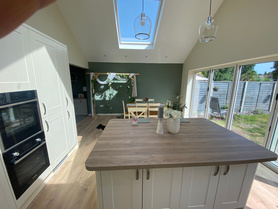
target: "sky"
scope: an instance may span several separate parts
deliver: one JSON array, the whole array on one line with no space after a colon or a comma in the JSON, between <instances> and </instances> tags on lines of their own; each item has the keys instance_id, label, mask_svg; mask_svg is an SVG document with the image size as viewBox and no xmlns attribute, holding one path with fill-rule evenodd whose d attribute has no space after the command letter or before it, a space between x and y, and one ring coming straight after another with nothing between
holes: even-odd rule
<instances>
[{"instance_id":1,"label":"sky","mask_svg":"<svg viewBox=\"0 0 278 209\"><path fill-rule=\"evenodd\" d=\"M268 73L273 71L275 69L271 68L274 66L274 62L269 62L265 63L260 63L255 65L254 69L257 73L258 74L264 74L266 72Z\"/></svg>"},{"instance_id":2,"label":"sky","mask_svg":"<svg viewBox=\"0 0 278 209\"><path fill-rule=\"evenodd\" d=\"M133 41L132 42L136 41L138 42L139 40L135 38L134 29L134 21L136 17L141 15L142 9L142 0L117 0L118 11L120 28L122 41ZM152 21L151 34L150 38L145 41L149 42L152 41L154 32L155 25L157 17L157 12L159 8L159 5L160 1L148 0L144 0L144 11L146 15L150 17L151 21ZM132 39L130 40L127 38L132 37Z\"/></svg>"}]
</instances>

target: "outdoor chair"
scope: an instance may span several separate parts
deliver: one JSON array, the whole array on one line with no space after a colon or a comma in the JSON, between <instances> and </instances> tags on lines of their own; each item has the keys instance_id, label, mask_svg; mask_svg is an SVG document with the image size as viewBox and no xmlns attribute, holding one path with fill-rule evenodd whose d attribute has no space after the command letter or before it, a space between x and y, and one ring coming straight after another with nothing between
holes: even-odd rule
<instances>
[{"instance_id":1,"label":"outdoor chair","mask_svg":"<svg viewBox=\"0 0 278 209\"><path fill-rule=\"evenodd\" d=\"M210 102L211 115L216 116L220 116L221 118L223 114L224 115L226 114L226 110L222 110L220 107L219 103L219 99L216 97L211 97Z\"/></svg>"}]
</instances>

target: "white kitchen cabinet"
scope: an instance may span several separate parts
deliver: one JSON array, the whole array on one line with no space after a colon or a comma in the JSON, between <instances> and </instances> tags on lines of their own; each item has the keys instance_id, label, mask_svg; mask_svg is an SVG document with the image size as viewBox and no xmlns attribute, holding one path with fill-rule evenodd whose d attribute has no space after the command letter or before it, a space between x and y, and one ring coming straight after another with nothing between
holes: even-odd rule
<instances>
[{"instance_id":1,"label":"white kitchen cabinet","mask_svg":"<svg viewBox=\"0 0 278 209\"><path fill-rule=\"evenodd\" d=\"M69 64L68 60L67 47L61 44L58 44L58 48L56 56L57 58L57 65L59 70L57 71L61 79L63 92L63 96L62 96L64 100L63 102L64 110L66 117L66 127L67 137L69 148L70 151L78 142L77 135L76 121L75 119L74 106L73 99L71 82Z\"/></svg>"},{"instance_id":2,"label":"white kitchen cabinet","mask_svg":"<svg viewBox=\"0 0 278 209\"><path fill-rule=\"evenodd\" d=\"M174 209L178 209L179 203L182 174L182 168L162 168L160 169L148 169L126 170L104 171L100 171L100 182L98 182L98 191L101 184L102 195L99 199L99 208L102 209L151 209L165 209L169 208Z\"/></svg>"},{"instance_id":3,"label":"white kitchen cabinet","mask_svg":"<svg viewBox=\"0 0 278 209\"><path fill-rule=\"evenodd\" d=\"M0 194L0 209L15 209L17 208L15 203L15 199L12 191L10 186L9 185L9 181L7 175L6 177L5 167L2 161L1 155L0 157Z\"/></svg>"},{"instance_id":4,"label":"white kitchen cabinet","mask_svg":"<svg viewBox=\"0 0 278 209\"><path fill-rule=\"evenodd\" d=\"M243 164L226 166L222 166L221 168L217 192L214 207L216 209L225 209L244 208L245 205L248 198L249 193L257 167L257 163L253 164Z\"/></svg>"},{"instance_id":5,"label":"white kitchen cabinet","mask_svg":"<svg viewBox=\"0 0 278 209\"><path fill-rule=\"evenodd\" d=\"M188 209L192 208L197 209L206 209L213 208L214 201L217 188L218 181L219 175L218 176L219 170L217 172L217 166L204 166L200 167L187 167L183 168L183 174L182 187L180 207L182 209Z\"/></svg>"},{"instance_id":6,"label":"white kitchen cabinet","mask_svg":"<svg viewBox=\"0 0 278 209\"><path fill-rule=\"evenodd\" d=\"M101 180L102 190L103 208L98 208L101 209L142 209L142 170L116 170L114 171L101 171Z\"/></svg>"},{"instance_id":7,"label":"white kitchen cabinet","mask_svg":"<svg viewBox=\"0 0 278 209\"><path fill-rule=\"evenodd\" d=\"M47 146L51 167L46 173L44 178L50 174L51 170L55 169L67 155L70 151L77 143L77 134L72 94L67 48L66 46L51 38L24 24L10 34L0 40L0 93L5 92L28 90L37 90L43 126L45 133ZM20 200L14 201L19 208L33 197L31 194L38 188L31 186L28 192L24 194ZM14 208L4 205L2 200L6 195L2 196L2 191L7 191L8 195L8 187L3 190L2 183L3 178L0 169L0 177L1 181L0 186L0 208Z\"/></svg>"},{"instance_id":8,"label":"white kitchen cabinet","mask_svg":"<svg viewBox=\"0 0 278 209\"><path fill-rule=\"evenodd\" d=\"M227 209L244 208L246 203L256 169L257 163L245 164L215 166L185 167L186 168L166 168L148 169L126 170L102 171L96 171L97 186L99 205L99 209L181 209Z\"/></svg>"},{"instance_id":9,"label":"white kitchen cabinet","mask_svg":"<svg viewBox=\"0 0 278 209\"><path fill-rule=\"evenodd\" d=\"M247 200L250 188L252 184L253 178L256 170L257 164L239 164L237 165L233 165L194 167L190 167L184 168L183 173L181 200L180 209L188 209L192 208L197 209L227 209L244 208Z\"/></svg>"},{"instance_id":10,"label":"white kitchen cabinet","mask_svg":"<svg viewBox=\"0 0 278 209\"><path fill-rule=\"evenodd\" d=\"M74 103L75 113L77 115L88 115L87 106L87 99L82 98L76 99L78 98L74 99Z\"/></svg>"},{"instance_id":11,"label":"white kitchen cabinet","mask_svg":"<svg viewBox=\"0 0 278 209\"><path fill-rule=\"evenodd\" d=\"M1 39L0 40L0 93L7 92L35 89L34 76L31 59L30 50L29 44L28 31L26 27L20 26L15 30L8 35Z\"/></svg>"},{"instance_id":12,"label":"white kitchen cabinet","mask_svg":"<svg viewBox=\"0 0 278 209\"><path fill-rule=\"evenodd\" d=\"M56 59L57 49L57 43L49 38L31 30L29 30L31 48L32 52L31 54L32 58L33 68L35 75L36 83L40 105L41 112L42 116L50 115L59 112L63 110L63 104L62 83L58 73L58 68Z\"/></svg>"},{"instance_id":13,"label":"white kitchen cabinet","mask_svg":"<svg viewBox=\"0 0 278 209\"><path fill-rule=\"evenodd\" d=\"M43 124L45 132L47 146L51 168L54 169L61 161L67 154L69 150L68 145L66 129L66 119L63 111L59 112L43 118Z\"/></svg>"}]
</instances>

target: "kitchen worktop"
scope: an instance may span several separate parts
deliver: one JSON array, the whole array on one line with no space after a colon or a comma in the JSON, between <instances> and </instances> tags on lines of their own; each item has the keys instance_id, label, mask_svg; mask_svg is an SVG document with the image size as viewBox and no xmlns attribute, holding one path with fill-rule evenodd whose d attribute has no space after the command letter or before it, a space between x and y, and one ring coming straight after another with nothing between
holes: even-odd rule
<instances>
[{"instance_id":1,"label":"kitchen worktop","mask_svg":"<svg viewBox=\"0 0 278 209\"><path fill-rule=\"evenodd\" d=\"M167 132L166 118L163 121L164 135L156 134L157 119L151 119L149 123L141 123L137 126L131 126L131 120L117 119L110 120L87 159L85 164L87 169L91 171L110 170L136 169L145 168L160 168L179 167L238 164L262 162L276 160L277 155L237 134L206 119L194 118L188 119L189 123L181 123L180 133L174 135Z\"/></svg>"}]
</instances>

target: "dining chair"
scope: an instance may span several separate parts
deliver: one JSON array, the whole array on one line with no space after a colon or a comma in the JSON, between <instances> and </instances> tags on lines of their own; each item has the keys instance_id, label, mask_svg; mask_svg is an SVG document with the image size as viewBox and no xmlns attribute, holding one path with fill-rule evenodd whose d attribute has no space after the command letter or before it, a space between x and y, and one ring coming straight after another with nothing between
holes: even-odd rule
<instances>
[{"instance_id":1,"label":"dining chair","mask_svg":"<svg viewBox=\"0 0 278 209\"><path fill-rule=\"evenodd\" d=\"M143 99L135 99L135 102L143 102Z\"/></svg>"},{"instance_id":2,"label":"dining chair","mask_svg":"<svg viewBox=\"0 0 278 209\"><path fill-rule=\"evenodd\" d=\"M126 117L129 118L129 114L126 110L124 100L122 100L123 108L123 110L124 120Z\"/></svg>"},{"instance_id":3,"label":"dining chair","mask_svg":"<svg viewBox=\"0 0 278 209\"><path fill-rule=\"evenodd\" d=\"M160 105L160 103L149 103L148 111L148 115L150 119L152 117L157 118L158 114L158 108Z\"/></svg>"},{"instance_id":4,"label":"dining chair","mask_svg":"<svg viewBox=\"0 0 278 209\"><path fill-rule=\"evenodd\" d=\"M139 118L147 118L148 116L147 108L131 107L133 108L128 108L128 110L129 118L133 116Z\"/></svg>"},{"instance_id":5,"label":"dining chair","mask_svg":"<svg viewBox=\"0 0 278 209\"><path fill-rule=\"evenodd\" d=\"M147 108L148 107L148 103L136 103L136 107L142 107Z\"/></svg>"},{"instance_id":6,"label":"dining chair","mask_svg":"<svg viewBox=\"0 0 278 209\"><path fill-rule=\"evenodd\" d=\"M148 99L148 102L150 102L154 103L154 99Z\"/></svg>"}]
</instances>

